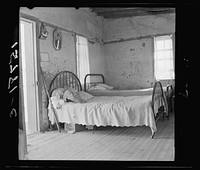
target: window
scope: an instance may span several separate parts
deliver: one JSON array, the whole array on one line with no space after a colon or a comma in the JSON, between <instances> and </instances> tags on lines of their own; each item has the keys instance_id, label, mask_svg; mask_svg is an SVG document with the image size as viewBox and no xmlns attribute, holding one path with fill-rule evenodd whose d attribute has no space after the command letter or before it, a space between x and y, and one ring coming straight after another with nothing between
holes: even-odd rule
<instances>
[{"instance_id":1,"label":"window","mask_svg":"<svg viewBox=\"0 0 200 170\"><path fill-rule=\"evenodd\" d=\"M82 85L84 84L84 79L85 75L90 73L89 62L89 57L88 46L88 42L87 38L77 35L76 36L76 41L77 57L77 74L79 78ZM89 79L88 80L89 82Z\"/></svg>"},{"instance_id":2,"label":"window","mask_svg":"<svg viewBox=\"0 0 200 170\"><path fill-rule=\"evenodd\" d=\"M174 63L173 50L172 37L171 35L167 36L163 36L155 37L154 40L155 52L154 61L154 71L156 80L163 80L170 79L174 79Z\"/></svg>"}]
</instances>

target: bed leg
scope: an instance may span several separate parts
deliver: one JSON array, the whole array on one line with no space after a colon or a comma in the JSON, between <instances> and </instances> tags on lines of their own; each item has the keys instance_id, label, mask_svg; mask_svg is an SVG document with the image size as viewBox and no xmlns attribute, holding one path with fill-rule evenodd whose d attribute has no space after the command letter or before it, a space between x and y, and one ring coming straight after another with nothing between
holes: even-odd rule
<instances>
[{"instance_id":1,"label":"bed leg","mask_svg":"<svg viewBox=\"0 0 200 170\"><path fill-rule=\"evenodd\" d=\"M51 122L49 122L49 126L48 131L53 131L53 128Z\"/></svg>"},{"instance_id":2,"label":"bed leg","mask_svg":"<svg viewBox=\"0 0 200 170\"><path fill-rule=\"evenodd\" d=\"M169 120L169 115L166 115L167 120Z\"/></svg>"},{"instance_id":3,"label":"bed leg","mask_svg":"<svg viewBox=\"0 0 200 170\"><path fill-rule=\"evenodd\" d=\"M96 129L95 125L93 125L92 133L94 134Z\"/></svg>"},{"instance_id":4,"label":"bed leg","mask_svg":"<svg viewBox=\"0 0 200 170\"><path fill-rule=\"evenodd\" d=\"M165 116L165 112L163 112L163 121L164 123Z\"/></svg>"},{"instance_id":5,"label":"bed leg","mask_svg":"<svg viewBox=\"0 0 200 170\"><path fill-rule=\"evenodd\" d=\"M95 132L95 127L93 130L93 135Z\"/></svg>"},{"instance_id":6,"label":"bed leg","mask_svg":"<svg viewBox=\"0 0 200 170\"><path fill-rule=\"evenodd\" d=\"M155 132L153 132L151 138L153 139L155 135Z\"/></svg>"}]
</instances>

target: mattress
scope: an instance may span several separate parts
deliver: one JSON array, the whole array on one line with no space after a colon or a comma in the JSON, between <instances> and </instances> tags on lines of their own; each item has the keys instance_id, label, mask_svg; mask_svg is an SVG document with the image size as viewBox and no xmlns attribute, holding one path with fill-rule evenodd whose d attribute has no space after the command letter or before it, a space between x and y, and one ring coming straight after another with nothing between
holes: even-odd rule
<instances>
[{"instance_id":1,"label":"mattress","mask_svg":"<svg viewBox=\"0 0 200 170\"><path fill-rule=\"evenodd\" d=\"M145 88L147 89L142 89L126 90L120 90L116 89L106 90L96 90L86 91L89 93L95 96L137 96L152 95L153 91L153 88ZM163 90L165 91L166 89L164 86Z\"/></svg>"},{"instance_id":2,"label":"mattress","mask_svg":"<svg viewBox=\"0 0 200 170\"><path fill-rule=\"evenodd\" d=\"M141 96L129 96L125 97L121 96L100 96L94 97L90 99L85 103L74 103L70 102L68 103L64 103L60 109L55 108L57 113L59 122L68 123L80 124L85 125L108 126L144 126L142 125L149 126L151 129L152 133L157 130L155 122L154 115L151 105L152 95L145 95ZM48 113L49 119L53 125L55 123L52 109L49 106ZM161 104L160 100L157 99L154 106L155 109L158 109ZM57 103L53 103L54 107Z\"/></svg>"}]
</instances>

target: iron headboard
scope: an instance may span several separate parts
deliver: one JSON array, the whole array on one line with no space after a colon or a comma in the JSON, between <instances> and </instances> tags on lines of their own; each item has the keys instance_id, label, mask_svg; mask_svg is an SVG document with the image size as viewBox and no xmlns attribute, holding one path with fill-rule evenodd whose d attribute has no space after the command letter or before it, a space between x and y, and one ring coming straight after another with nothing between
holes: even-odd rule
<instances>
[{"instance_id":1,"label":"iron headboard","mask_svg":"<svg viewBox=\"0 0 200 170\"><path fill-rule=\"evenodd\" d=\"M88 91L86 90L91 87L93 85L95 85L101 83L105 84L105 79L103 75L104 74L86 74L85 78L84 79L84 91ZM101 77L102 81L92 81L90 80L89 84L87 81L88 76L89 77Z\"/></svg>"},{"instance_id":2,"label":"iron headboard","mask_svg":"<svg viewBox=\"0 0 200 170\"><path fill-rule=\"evenodd\" d=\"M52 93L54 89L58 88L62 88L71 87L76 90L78 91L82 91L82 87L79 79L75 74L69 71L62 71L58 73L57 73L50 83L49 88L49 93L51 96L51 92Z\"/></svg>"}]
</instances>

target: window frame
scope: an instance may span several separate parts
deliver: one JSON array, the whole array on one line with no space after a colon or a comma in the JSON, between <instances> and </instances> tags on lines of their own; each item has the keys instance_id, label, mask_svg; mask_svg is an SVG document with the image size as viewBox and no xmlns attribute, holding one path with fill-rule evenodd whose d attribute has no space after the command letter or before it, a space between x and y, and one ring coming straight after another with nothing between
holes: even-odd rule
<instances>
[{"instance_id":1,"label":"window frame","mask_svg":"<svg viewBox=\"0 0 200 170\"><path fill-rule=\"evenodd\" d=\"M84 36L77 34L76 33L75 37L76 44L75 42L76 49L76 68L77 76L79 79L81 83L81 84L83 88L84 82L84 77L82 77L82 75L80 73L81 68L80 64L81 65L79 56L79 52L80 52L78 47L80 44L79 40L78 40L80 36L80 40L82 38L84 38L86 42L86 44L83 44L81 45L86 46L87 56L88 54L87 58L88 62L87 60L88 63L87 64L88 68L86 69L88 69L86 74L89 74L90 72L90 62L89 53L89 49L88 38Z\"/></svg>"},{"instance_id":2,"label":"window frame","mask_svg":"<svg viewBox=\"0 0 200 170\"><path fill-rule=\"evenodd\" d=\"M157 80L174 80L175 78L175 53L174 34L169 34L165 35L167 34L163 35L155 36L153 38L153 44L154 46L153 51L154 49L153 58L153 67L154 79ZM163 51L163 52L167 51L171 51L172 56L171 61L172 59L172 63L173 75L171 75L168 77L158 77L157 73L156 72L157 69L156 68L157 56L156 55L158 51ZM156 44L158 40L169 40L167 39L171 40L171 48L169 49L165 49L165 48L162 50L157 50L157 44Z\"/></svg>"}]
</instances>

